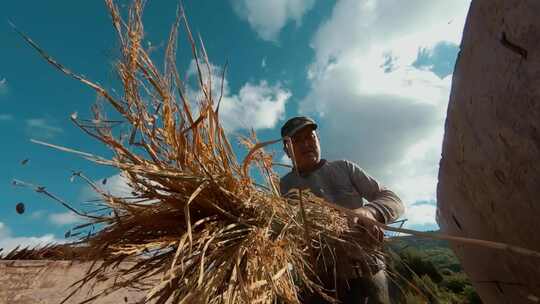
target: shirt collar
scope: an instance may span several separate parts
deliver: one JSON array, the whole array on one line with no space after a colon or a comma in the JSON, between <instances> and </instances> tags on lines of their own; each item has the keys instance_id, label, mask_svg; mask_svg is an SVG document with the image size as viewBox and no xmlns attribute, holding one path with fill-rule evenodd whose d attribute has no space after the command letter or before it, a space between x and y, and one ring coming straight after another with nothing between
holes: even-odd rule
<instances>
[{"instance_id":1,"label":"shirt collar","mask_svg":"<svg viewBox=\"0 0 540 304\"><path fill-rule=\"evenodd\" d=\"M327 161L325 159L321 159L320 161L315 168L307 172L299 172L299 175L302 177L307 177L313 173L314 172L318 170L325 165Z\"/></svg>"}]
</instances>

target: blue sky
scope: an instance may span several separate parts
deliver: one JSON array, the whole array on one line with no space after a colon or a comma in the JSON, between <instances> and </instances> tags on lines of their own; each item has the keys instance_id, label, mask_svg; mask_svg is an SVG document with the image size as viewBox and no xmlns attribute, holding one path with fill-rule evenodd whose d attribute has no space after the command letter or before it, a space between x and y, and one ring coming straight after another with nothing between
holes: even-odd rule
<instances>
[{"instance_id":1,"label":"blue sky","mask_svg":"<svg viewBox=\"0 0 540 304\"><path fill-rule=\"evenodd\" d=\"M273 139L279 136L279 126L290 116L301 114L310 115L319 121L323 154L327 159L351 159L400 195L408 206L409 228L434 229L436 180L444 122L452 73L470 0L443 1L353 0L332 1L292 0L266 1L262 0L188 1L184 2L192 30L202 36L212 64L219 70L228 61L223 119L231 134L245 132L246 128L256 128L260 139ZM25 188L14 187L11 182L16 179L41 185L78 207L88 195L88 189L78 180L70 182L71 171L81 171L94 180L108 179L109 188L122 188L122 181L112 169L94 165L77 157L31 143L28 139L33 138L105 156L111 154L70 123L69 116L76 111L80 117L87 117L96 97L90 89L63 75L45 62L22 40L8 24L9 19L62 64L109 88L118 88L113 68L117 44L104 3L100 1L12 1L4 5L0 15L0 122L2 148L0 162L0 247L11 248L15 243L30 244L63 239L65 233L78 219L56 203ZM144 15L146 45L156 58L160 58L170 26L174 20L177 0L148 1ZM188 76L191 59L185 36L180 34L179 69ZM26 204L26 211L22 216L15 213L15 205L19 202ZM276 156L286 161L277 145Z\"/></svg>"}]
</instances>

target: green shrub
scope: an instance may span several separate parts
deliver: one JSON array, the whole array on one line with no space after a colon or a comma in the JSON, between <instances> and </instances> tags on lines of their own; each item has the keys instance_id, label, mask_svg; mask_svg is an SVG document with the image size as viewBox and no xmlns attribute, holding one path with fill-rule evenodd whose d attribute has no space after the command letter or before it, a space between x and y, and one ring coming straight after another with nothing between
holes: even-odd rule
<instances>
[{"instance_id":1,"label":"green shrub","mask_svg":"<svg viewBox=\"0 0 540 304\"><path fill-rule=\"evenodd\" d=\"M416 275L420 276L427 275L432 281L436 283L440 283L443 279L443 277L439 271L435 266L430 260L426 258L425 254L423 254L417 250L412 248L408 248L400 253L401 261L406 264Z\"/></svg>"},{"instance_id":2,"label":"green shrub","mask_svg":"<svg viewBox=\"0 0 540 304\"><path fill-rule=\"evenodd\" d=\"M482 304L482 300L481 299L473 287L469 285L464 288L463 293L464 296L467 301L468 304Z\"/></svg>"},{"instance_id":3,"label":"green shrub","mask_svg":"<svg viewBox=\"0 0 540 304\"><path fill-rule=\"evenodd\" d=\"M455 273L453 274L445 277L443 282L442 283L443 286L449 290L455 293L462 293L467 286L471 286L467 276L463 273Z\"/></svg>"}]
</instances>

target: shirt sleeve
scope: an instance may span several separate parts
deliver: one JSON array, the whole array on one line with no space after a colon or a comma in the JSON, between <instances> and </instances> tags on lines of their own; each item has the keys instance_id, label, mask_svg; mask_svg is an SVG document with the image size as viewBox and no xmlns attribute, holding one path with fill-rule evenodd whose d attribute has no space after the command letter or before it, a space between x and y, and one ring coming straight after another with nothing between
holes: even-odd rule
<instances>
[{"instance_id":1,"label":"shirt sleeve","mask_svg":"<svg viewBox=\"0 0 540 304\"><path fill-rule=\"evenodd\" d=\"M348 161L344 161L350 176L352 183L356 189L368 202L366 205L375 209L380 212L384 219L385 223L393 222L403 215L405 208L400 198L393 192L380 184L357 165Z\"/></svg>"}]
</instances>

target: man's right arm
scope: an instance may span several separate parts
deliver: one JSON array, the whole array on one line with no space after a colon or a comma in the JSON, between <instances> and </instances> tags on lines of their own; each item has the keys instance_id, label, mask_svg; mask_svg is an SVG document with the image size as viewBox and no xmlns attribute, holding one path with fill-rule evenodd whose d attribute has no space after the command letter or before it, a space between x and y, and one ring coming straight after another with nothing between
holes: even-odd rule
<instances>
[{"instance_id":1,"label":"man's right arm","mask_svg":"<svg viewBox=\"0 0 540 304\"><path fill-rule=\"evenodd\" d=\"M404 214L404 205L398 196L392 191L381 185L373 178L363 171L360 167L353 163L345 160L345 163L349 172L351 180L358 192L368 200L368 203L364 207L375 209L383 218L383 223L389 223L395 221Z\"/></svg>"}]
</instances>

